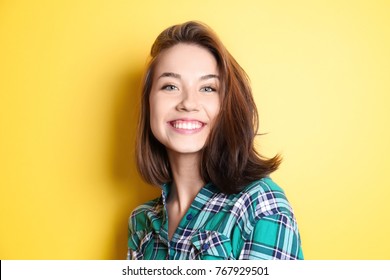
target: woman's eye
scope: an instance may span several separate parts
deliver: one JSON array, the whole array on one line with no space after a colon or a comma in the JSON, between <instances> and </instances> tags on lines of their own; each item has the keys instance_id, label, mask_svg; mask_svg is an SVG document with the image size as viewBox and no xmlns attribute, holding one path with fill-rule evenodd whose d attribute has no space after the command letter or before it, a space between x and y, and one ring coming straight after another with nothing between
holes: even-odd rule
<instances>
[{"instance_id":1,"label":"woman's eye","mask_svg":"<svg viewBox=\"0 0 390 280\"><path fill-rule=\"evenodd\" d=\"M162 87L163 90L172 91L179 89L175 86L173 85L166 85Z\"/></svg>"},{"instance_id":2,"label":"woman's eye","mask_svg":"<svg viewBox=\"0 0 390 280\"><path fill-rule=\"evenodd\" d=\"M201 92L214 92L217 90L215 88L211 87L203 87L202 89L201 87Z\"/></svg>"}]
</instances>

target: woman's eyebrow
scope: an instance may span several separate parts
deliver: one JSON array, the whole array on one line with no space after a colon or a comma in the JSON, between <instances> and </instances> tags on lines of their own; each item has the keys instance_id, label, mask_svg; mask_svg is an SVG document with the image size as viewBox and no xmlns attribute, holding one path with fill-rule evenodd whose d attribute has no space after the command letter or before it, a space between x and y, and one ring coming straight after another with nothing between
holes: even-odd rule
<instances>
[{"instance_id":1,"label":"woman's eyebrow","mask_svg":"<svg viewBox=\"0 0 390 280\"><path fill-rule=\"evenodd\" d=\"M170 77L178 79L181 79L181 75L173 72L164 72L157 78L159 79L163 77ZM219 76L215 74L209 74L207 75L201 76L199 80L206 80L216 78L214 79L219 79Z\"/></svg>"},{"instance_id":2,"label":"woman's eyebrow","mask_svg":"<svg viewBox=\"0 0 390 280\"><path fill-rule=\"evenodd\" d=\"M158 78L159 79L163 77L172 77L177 79L181 79L181 75L177 74L178 73L169 72L165 72L161 74Z\"/></svg>"},{"instance_id":3,"label":"woman's eyebrow","mask_svg":"<svg viewBox=\"0 0 390 280\"><path fill-rule=\"evenodd\" d=\"M202 76L201 75L200 80L205 80L215 78L219 80L219 76L215 74L209 74L207 75Z\"/></svg>"}]
</instances>

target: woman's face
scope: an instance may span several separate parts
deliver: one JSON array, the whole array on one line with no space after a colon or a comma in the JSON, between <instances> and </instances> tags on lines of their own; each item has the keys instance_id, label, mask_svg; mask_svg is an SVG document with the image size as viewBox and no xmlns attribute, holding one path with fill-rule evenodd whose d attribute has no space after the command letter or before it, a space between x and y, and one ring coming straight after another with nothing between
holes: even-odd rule
<instances>
[{"instance_id":1,"label":"woman's face","mask_svg":"<svg viewBox=\"0 0 390 280\"><path fill-rule=\"evenodd\" d=\"M164 51L160 54L155 68L149 100L150 108L150 125L154 136L166 147L168 151L174 151L182 154L199 152L204 146L207 138L213 126L215 119L219 112L220 108L220 98L219 89L220 85L219 74L217 63L213 55L206 49L197 45L180 43Z\"/></svg>"}]
</instances>

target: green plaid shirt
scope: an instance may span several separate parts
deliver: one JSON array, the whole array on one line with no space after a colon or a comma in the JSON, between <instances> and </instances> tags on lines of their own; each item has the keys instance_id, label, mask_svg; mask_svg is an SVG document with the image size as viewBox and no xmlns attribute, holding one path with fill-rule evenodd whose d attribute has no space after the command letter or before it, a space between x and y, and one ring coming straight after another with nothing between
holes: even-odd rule
<instances>
[{"instance_id":1,"label":"green plaid shirt","mask_svg":"<svg viewBox=\"0 0 390 280\"><path fill-rule=\"evenodd\" d=\"M162 185L162 196L146 203L136 208L129 218L128 259L156 260L160 259L179 260L190 260L197 259L206 260L229 259L303 259L301 244L298 228L292 209L282 189L269 178L264 178L250 184L239 193L228 195L219 192L217 188L210 183L204 186L198 194L180 223L171 240L168 239L168 219L165 202L169 192L169 184Z\"/></svg>"}]
</instances>

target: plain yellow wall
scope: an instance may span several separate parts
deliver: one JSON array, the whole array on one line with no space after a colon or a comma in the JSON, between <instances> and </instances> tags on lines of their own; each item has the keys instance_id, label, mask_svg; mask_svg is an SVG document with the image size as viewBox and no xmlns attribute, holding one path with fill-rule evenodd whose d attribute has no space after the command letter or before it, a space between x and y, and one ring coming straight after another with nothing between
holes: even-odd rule
<instances>
[{"instance_id":1,"label":"plain yellow wall","mask_svg":"<svg viewBox=\"0 0 390 280\"><path fill-rule=\"evenodd\" d=\"M258 139L259 151L268 156L281 152L285 161L272 178L284 188L295 210L300 228L305 258L310 259L390 259L390 201L390 30L390 1L230 1L135 1L22 1L2 0L0 4L0 211L0 259L124 259L127 251L127 217L135 206L158 195L159 191L142 183L136 172L133 159L133 145L139 98L139 84L150 47L158 33L170 25L193 19L203 21L213 28L250 77L260 114L260 133L268 133Z\"/></svg>"}]
</instances>

